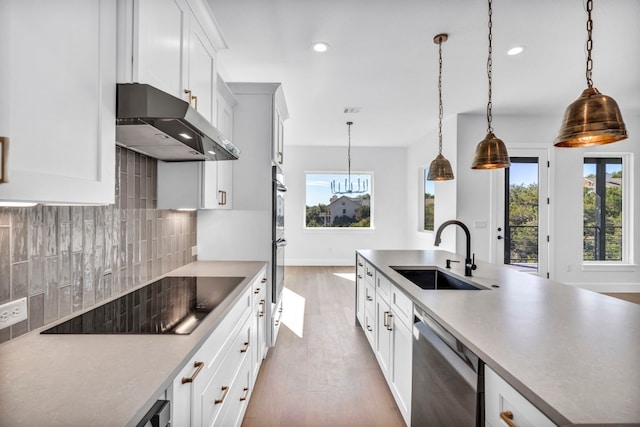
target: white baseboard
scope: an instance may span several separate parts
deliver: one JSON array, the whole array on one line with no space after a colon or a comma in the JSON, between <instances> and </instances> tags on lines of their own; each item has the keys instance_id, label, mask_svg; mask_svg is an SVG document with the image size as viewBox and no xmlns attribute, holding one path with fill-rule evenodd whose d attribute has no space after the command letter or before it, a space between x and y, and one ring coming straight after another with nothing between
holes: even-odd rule
<instances>
[{"instance_id":1,"label":"white baseboard","mask_svg":"<svg viewBox=\"0 0 640 427\"><path fill-rule=\"evenodd\" d=\"M354 255L351 259L285 259L285 266L355 266L355 252Z\"/></svg>"},{"instance_id":2,"label":"white baseboard","mask_svg":"<svg viewBox=\"0 0 640 427\"><path fill-rule=\"evenodd\" d=\"M619 293L629 293L640 292L640 283L609 283L605 284L587 283L570 283L569 285L596 292Z\"/></svg>"}]
</instances>

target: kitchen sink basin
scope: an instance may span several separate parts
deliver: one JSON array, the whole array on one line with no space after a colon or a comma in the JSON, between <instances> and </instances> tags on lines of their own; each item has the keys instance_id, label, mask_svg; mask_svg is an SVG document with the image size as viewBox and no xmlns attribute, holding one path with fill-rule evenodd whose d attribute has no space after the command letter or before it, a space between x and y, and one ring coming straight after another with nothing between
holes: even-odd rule
<instances>
[{"instance_id":1,"label":"kitchen sink basin","mask_svg":"<svg viewBox=\"0 0 640 427\"><path fill-rule=\"evenodd\" d=\"M483 289L436 269L426 269L423 267L404 267L391 267L391 268L410 281L418 286L422 289L443 290L479 290Z\"/></svg>"}]
</instances>

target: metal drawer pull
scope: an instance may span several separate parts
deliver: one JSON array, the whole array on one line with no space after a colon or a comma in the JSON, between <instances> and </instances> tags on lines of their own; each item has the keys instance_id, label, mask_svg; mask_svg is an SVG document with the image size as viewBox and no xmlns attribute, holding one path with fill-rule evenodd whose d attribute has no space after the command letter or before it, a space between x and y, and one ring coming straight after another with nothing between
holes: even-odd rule
<instances>
[{"instance_id":1,"label":"metal drawer pull","mask_svg":"<svg viewBox=\"0 0 640 427\"><path fill-rule=\"evenodd\" d=\"M254 292L254 294L259 294L261 289L262 288L257 288Z\"/></svg>"},{"instance_id":2,"label":"metal drawer pull","mask_svg":"<svg viewBox=\"0 0 640 427\"><path fill-rule=\"evenodd\" d=\"M393 330L391 326L391 322L388 321L387 325L386 326L388 331L392 331ZM393 317L393 314L389 312L388 317L388 319Z\"/></svg>"},{"instance_id":3,"label":"metal drawer pull","mask_svg":"<svg viewBox=\"0 0 640 427\"><path fill-rule=\"evenodd\" d=\"M372 327L369 325L367 325L367 331L368 329L371 333L373 331Z\"/></svg>"},{"instance_id":4,"label":"metal drawer pull","mask_svg":"<svg viewBox=\"0 0 640 427\"><path fill-rule=\"evenodd\" d=\"M359 274L357 275L358 279L362 279L363 277L363 276Z\"/></svg>"},{"instance_id":5,"label":"metal drawer pull","mask_svg":"<svg viewBox=\"0 0 640 427\"><path fill-rule=\"evenodd\" d=\"M368 271L366 272L367 276L368 276L372 277L373 275L374 274L370 271Z\"/></svg>"},{"instance_id":6,"label":"metal drawer pull","mask_svg":"<svg viewBox=\"0 0 640 427\"><path fill-rule=\"evenodd\" d=\"M261 283L266 283L267 282L267 278L265 277L263 277L261 281Z\"/></svg>"},{"instance_id":7,"label":"metal drawer pull","mask_svg":"<svg viewBox=\"0 0 640 427\"><path fill-rule=\"evenodd\" d=\"M265 300L263 299L260 301L261 309L259 313L259 317L264 317L265 311L264 309L265 305Z\"/></svg>"},{"instance_id":8,"label":"metal drawer pull","mask_svg":"<svg viewBox=\"0 0 640 427\"><path fill-rule=\"evenodd\" d=\"M229 390L229 387L227 386L222 386L221 389L223 392L221 398L217 399L214 400L214 404L217 404L215 405L222 403L225 399Z\"/></svg>"},{"instance_id":9,"label":"metal drawer pull","mask_svg":"<svg viewBox=\"0 0 640 427\"><path fill-rule=\"evenodd\" d=\"M201 362L198 361L194 362L194 367L197 368L193 374L189 377L183 377L182 380L182 384L189 383L193 382L204 366L204 362Z\"/></svg>"},{"instance_id":10,"label":"metal drawer pull","mask_svg":"<svg viewBox=\"0 0 640 427\"><path fill-rule=\"evenodd\" d=\"M6 183L9 181L8 174L8 158L9 142L9 138L7 137L0 136L0 183Z\"/></svg>"},{"instance_id":11,"label":"metal drawer pull","mask_svg":"<svg viewBox=\"0 0 640 427\"><path fill-rule=\"evenodd\" d=\"M358 266L362 267L363 265L363 263L359 262L358 261Z\"/></svg>"},{"instance_id":12,"label":"metal drawer pull","mask_svg":"<svg viewBox=\"0 0 640 427\"><path fill-rule=\"evenodd\" d=\"M504 412L500 412L500 417L502 421L506 423L509 427L517 427L517 425L512 421L514 416L512 412L510 411L502 411Z\"/></svg>"},{"instance_id":13,"label":"metal drawer pull","mask_svg":"<svg viewBox=\"0 0 640 427\"><path fill-rule=\"evenodd\" d=\"M247 351L248 349L250 344L248 343L250 342L246 342L245 341L244 346L240 351L242 353L248 352Z\"/></svg>"},{"instance_id":14,"label":"metal drawer pull","mask_svg":"<svg viewBox=\"0 0 640 427\"><path fill-rule=\"evenodd\" d=\"M372 297L368 295L367 295L366 299L368 300L366 301L373 301Z\"/></svg>"},{"instance_id":15,"label":"metal drawer pull","mask_svg":"<svg viewBox=\"0 0 640 427\"><path fill-rule=\"evenodd\" d=\"M244 396L240 397L239 401L245 401L247 398L249 393L249 389L250 388L246 387L243 389L245 393Z\"/></svg>"}]
</instances>

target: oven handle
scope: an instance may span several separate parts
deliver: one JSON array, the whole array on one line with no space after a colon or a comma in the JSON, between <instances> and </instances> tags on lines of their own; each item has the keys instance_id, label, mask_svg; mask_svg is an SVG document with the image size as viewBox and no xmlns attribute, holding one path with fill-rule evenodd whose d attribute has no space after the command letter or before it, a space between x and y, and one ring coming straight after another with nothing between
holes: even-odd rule
<instances>
[{"instance_id":1,"label":"oven handle","mask_svg":"<svg viewBox=\"0 0 640 427\"><path fill-rule=\"evenodd\" d=\"M276 191L281 192L287 192L288 190L286 186L279 181L278 180L274 180L274 181L276 185Z\"/></svg>"},{"instance_id":2,"label":"oven handle","mask_svg":"<svg viewBox=\"0 0 640 427\"><path fill-rule=\"evenodd\" d=\"M282 238L280 239L279 239L275 242L275 246L278 247L283 247L287 245L287 243L286 239Z\"/></svg>"}]
</instances>

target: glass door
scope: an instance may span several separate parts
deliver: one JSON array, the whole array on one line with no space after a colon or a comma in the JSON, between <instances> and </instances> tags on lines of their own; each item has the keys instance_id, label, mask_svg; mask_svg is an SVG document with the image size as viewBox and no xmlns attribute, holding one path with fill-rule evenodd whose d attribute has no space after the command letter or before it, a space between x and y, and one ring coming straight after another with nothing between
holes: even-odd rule
<instances>
[{"instance_id":1,"label":"glass door","mask_svg":"<svg viewBox=\"0 0 640 427\"><path fill-rule=\"evenodd\" d=\"M548 167L546 150L525 150L511 149L511 167L497 173L495 189L495 214L496 218L494 262L512 266L517 269L546 277L549 276L548 254L549 250L548 213Z\"/></svg>"}]
</instances>

